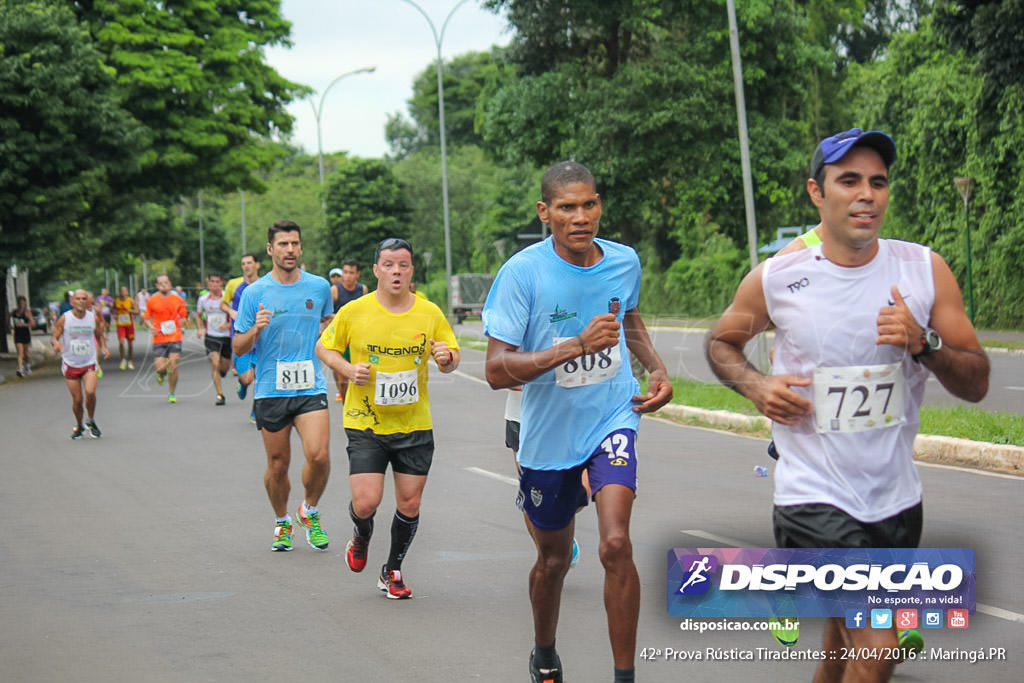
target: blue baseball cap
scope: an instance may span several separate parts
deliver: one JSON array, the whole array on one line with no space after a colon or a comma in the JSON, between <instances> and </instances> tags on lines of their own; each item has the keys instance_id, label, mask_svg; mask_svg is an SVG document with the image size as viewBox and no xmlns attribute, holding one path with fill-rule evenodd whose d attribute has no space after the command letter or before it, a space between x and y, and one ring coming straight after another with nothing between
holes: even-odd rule
<instances>
[{"instance_id":1,"label":"blue baseball cap","mask_svg":"<svg viewBox=\"0 0 1024 683\"><path fill-rule=\"evenodd\" d=\"M881 157L888 169L895 161L897 156L895 143L889 135L880 131L863 131L859 128L854 128L823 139L818 145L812 157L810 177L815 178L826 164L836 163L855 147L865 146L874 149Z\"/></svg>"}]
</instances>

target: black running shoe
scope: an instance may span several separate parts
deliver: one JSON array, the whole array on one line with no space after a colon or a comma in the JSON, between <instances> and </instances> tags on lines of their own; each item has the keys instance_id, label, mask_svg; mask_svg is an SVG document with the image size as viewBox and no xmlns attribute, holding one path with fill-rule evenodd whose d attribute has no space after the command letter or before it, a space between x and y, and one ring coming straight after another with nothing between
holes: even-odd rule
<instances>
[{"instance_id":1,"label":"black running shoe","mask_svg":"<svg viewBox=\"0 0 1024 683\"><path fill-rule=\"evenodd\" d=\"M88 432L90 437L95 438L100 438L102 434L101 431L96 424L95 421L90 419L86 421L85 426Z\"/></svg>"},{"instance_id":2,"label":"black running shoe","mask_svg":"<svg viewBox=\"0 0 1024 683\"><path fill-rule=\"evenodd\" d=\"M560 658L556 655L556 665L551 668L539 668L535 665L534 658L534 651L531 651L529 659L529 667L532 683L563 683L563 679L561 667Z\"/></svg>"},{"instance_id":3,"label":"black running shoe","mask_svg":"<svg viewBox=\"0 0 1024 683\"><path fill-rule=\"evenodd\" d=\"M85 428L82 426L75 426L71 434L70 439L75 440L83 438L85 434Z\"/></svg>"}]
</instances>

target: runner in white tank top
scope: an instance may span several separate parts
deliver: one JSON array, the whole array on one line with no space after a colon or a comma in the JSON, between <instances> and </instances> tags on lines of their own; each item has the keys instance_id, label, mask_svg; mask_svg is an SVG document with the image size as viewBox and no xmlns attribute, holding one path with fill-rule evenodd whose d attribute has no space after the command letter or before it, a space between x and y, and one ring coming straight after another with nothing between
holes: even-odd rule
<instances>
[{"instance_id":1,"label":"runner in white tank top","mask_svg":"<svg viewBox=\"0 0 1024 683\"><path fill-rule=\"evenodd\" d=\"M789 547L880 546L916 545L920 536L921 486L913 464L912 444L919 427L918 413L928 372L934 373L946 389L963 400L978 401L988 392L989 364L964 309L958 284L944 260L923 246L877 238L889 200L889 168L896 158L895 144L887 134L854 129L823 139L814 153L806 189L822 220L816 231L822 244L792 251L759 265L743 279L732 303L710 332L705 346L709 364L721 381L751 400L771 420L779 458L775 479L774 513L776 541ZM815 680L888 681L896 659L846 659L838 655L840 647L895 648L900 644L895 629L847 629L842 618L830 618L826 624L823 649L836 655L821 660ZM773 375L765 375L748 361L743 351L746 343L772 323L776 329Z\"/></svg>"},{"instance_id":2,"label":"runner in white tank top","mask_svg":"<svg viewBox=\"0 0 1024 683\"><path fill-rule=\"evenodd\" d=\"M103 332L104 326L90 305L90 295L84 290L75 290L71 298L72 308L57 319L51 339L53 350L62 357L62 373L72 398L72 411L77 421L70 438L77 439L87 435L97 439L102 435L94 419L96 403L97 371L97 348L106 360L110 355ZM88 412L88 418L83 425L84 412Z\"/></svg>"}]
</instances>

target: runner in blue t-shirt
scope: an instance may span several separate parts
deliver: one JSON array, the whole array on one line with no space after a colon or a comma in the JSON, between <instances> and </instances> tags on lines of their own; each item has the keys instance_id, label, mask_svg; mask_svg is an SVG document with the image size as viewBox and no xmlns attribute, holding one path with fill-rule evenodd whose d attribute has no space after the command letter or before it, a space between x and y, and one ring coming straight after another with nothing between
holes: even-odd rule
<instances>
[{"instance_id":1,"label":"runner in blue t-shirt","mask_svg":"<svg viewBox=\"0 0 1024 683\"><path fill-rule=\"evenodd\" d=\"M329 473L329 422L325 381L315 354L315 348L322 326L333 315L330 286L325 279L305 272L298 267L302 253L300 227L292 221L282 220L269 227L267 250L273 262L272 271L246 288L239 303L232 349L238 355L254 349L259 360L254 391L256 420L262 434L268 461L265 484L277 520L272 550L291 551L291 519L287 509L289 489L290 437L293 424L300 434L306 461L302 477L305 488L305 500L299 505L297 522L306 529L307 542L317 550L326 550L330 539L321 527L317 505L326 485Z\"/></svg>"},{"instance_id":2,"label":"runner in blue t-shirt","mask_svg":"<svg viewBox=\"0 0 1024 683\"><path fill-rule=\"evenodd\" d=\"M519 454L520 484L518 502L538 552L529 580L536 642L529 664L533 680L562 681L561 665L554 646L562 583L570 564L575 512L588 503L581 473L587 471L599 520L601 559L606 571L604 593L617 682L633 681L640 588L629 535L629 522L636 486L636 431L641 413L657 410L671 399L672 389L665 366L655 350L637 309L642 271L635 251L624 245L596 238L602 205L592 173L576 162L561 162L544 173L537 211L541 221L551 226L551 237L514 255L499 272L483 309L484 330L489 338L486 363L486 379L495 390L524 384ZM649 372L649 391L642 396L627 359L631 350Z\"/></svg>"}]
</instances>

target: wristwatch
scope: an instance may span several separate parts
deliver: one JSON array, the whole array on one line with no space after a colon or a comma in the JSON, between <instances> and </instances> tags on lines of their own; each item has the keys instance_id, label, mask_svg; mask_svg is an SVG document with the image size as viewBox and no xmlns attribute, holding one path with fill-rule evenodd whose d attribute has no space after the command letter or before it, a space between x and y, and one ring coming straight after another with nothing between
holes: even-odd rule
<instances>
[{"instance_id":1,"label":"wristwatch","mask_svg":"<svg viewBox=\"0 0 1024 683\"><path fill-rule=\"evenodd\" d=\"M921 340L922 350L917 354L912 355L912 359L916 362L931 355L943 347L943 343L941 337L935 330L925 326L922 332Z\"/></svg>"}]
</instances>

